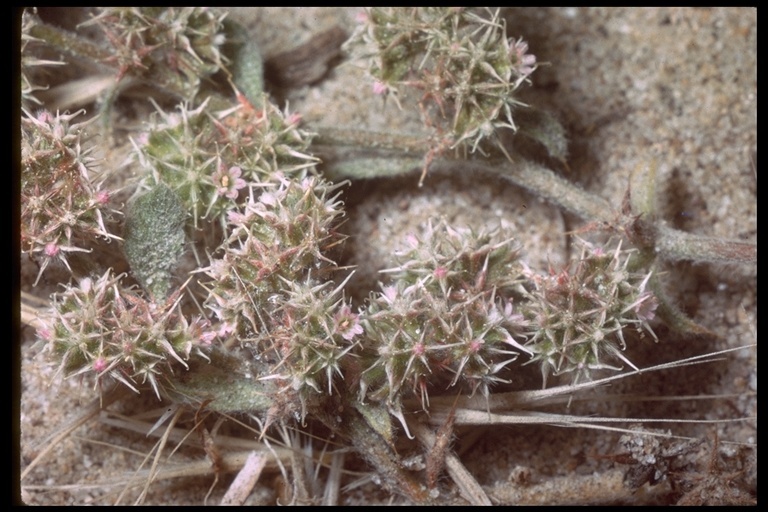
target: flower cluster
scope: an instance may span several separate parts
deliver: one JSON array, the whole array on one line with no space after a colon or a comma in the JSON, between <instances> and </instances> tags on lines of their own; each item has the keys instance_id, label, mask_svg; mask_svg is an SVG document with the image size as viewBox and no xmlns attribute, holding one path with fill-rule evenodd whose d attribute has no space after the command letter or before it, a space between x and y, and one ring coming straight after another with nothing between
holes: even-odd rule
<instances>
[{"instance_id":1,"label":"flower cluster","mask_svg":"<svg viewBox=\"0 0 768 512\"><path fill-rule=\"evenodd\" d=\"M215 253L210 265L202 271L211 279L206 284L209 294L205 305L218 319L224 338L235 337L241 345L267 366L261 378L275 382L278 395L269 413L268 422L295 412L304 418L308 404L316 404L318 395L333 392L335 376L343 375L343 360L356 345L356 338L362 331L357 316L343 299L341 291L345 282L331 290L330 273L338 268L330 256L332 248L344 240L334 228L344 212L337 191L339 187L314 176L290 179L278 172L271 183L265 183L258 198L251 196L243 206L230 212L227 238Z\"/></svg>"},{"instance_id":2,"label":"flower cluster","mask_svg":"<svg viewBox=\"0 0 768 512\"><path fill-rule=\"evenodd\" d=\"M504 20L500 19L498 11L459 8L429 7L424 8L371 8L361 20L362 24L348 45L359 57L370 60L369 71L375 80L374 90L378 93L390 92L396 93L401 86L413 87L423 92L422 108L428 125L436 127L449 147L464 146L474 152L483 140L495 137L501 128L517 129L511 113L520 103L513 94L536 68L536 58L527 52L526 42L507 38Z\"/></svg>"},{"instance_id":3,"label":"flower cluster","mask_svg":"<svg viewBox=\"0 0 768 512\"><path fill-rule=\"evenodd\" d=\"M429 389L466 384L472 392L479 390L487 397L491 384L504 380L498 375L521 352L527 352L520 342L524 324L524 317L514 312L510 291L521 281L522 268L518 260L518 245L511 239L491 243L491 234L455 230L442 223L430 227L422 238L411 237L411 249L398 255L402 265L387 272L392 272L394 283L383 286L382 291L373 295L363 314L364 339L363 356L365 368L361 381L363 397L384 401L395 416L402 418L400 405L403 394L412 392L421 396L423 405L427 409Z\"/></svg>"},{"instance_id":4,"label":"flower cluster","mask_svg":"<svg viewBox=\"0 0 768 512\"><path fill-rule=\"evenodd\" d=\"M423 236L419 238L411 233L406 239L407 249L396 254L400 264L397 268L383 270L382 273L394 273L398 279L410 284L420 283L439 287L442 293L446 293L450 290L467 290L473 292L494 289L501 291L506 295L521 283L523 265L519 262L520 246L513 238L496 241L498 234L494 232L475 232L465 229L454 229L442 220L436 225L429 223Z\"/></svg>"},{"instance_id":5,"label":"flower cluster","mask_svg":"<svg viewBox=\"0 0 768 512\"><path fill-rule=\"evenodd\" d=\"M331 282L318 283L310 277L304 282L286 282L285 297L274 319L273 327L265 336L263 343L270 348L261 354L265 357L272 357L276 362L272 373L262 379L275 379L283 383L282 392L289 394L295 393L301 407L301 417L305 417L307 405L319 394L333 395L335 387L334 378L343 378L350 359L347 355L357 346L357 340L363 332L358 316L344 300L341 291L345 283L333 288Z\"/></svg>"},{"instance_id":6,"label":"flower cluster","mask_svg":"<svg viewBox=\"0 0 768 512\"><path fill-rule=\"evenodd\" d=\"M237 204L242 192L249 186L260 186L278 172L299 175L316 164L318 160L306 152L312 137L298 127L298 118L280 110L263 95L261 109L257 110L247 102L213 115L207 112L209 100L194 109L182 104L177 112L166 113L158 108L160 119L155 122L150 132L134 142L135 153L140 163L150 171L149 181L165 183L176 192L190 213L196 227L202 219L217 218L223 222L226 214Z\"/></svg>"},{"instance_id":7,"label":"flower cluster","mask_svg":"<svg viewBox=\"0 0 768 512\"><path fill-rule=\"evenodd\" d=\"M222 23L224 16L206 8L150 7L110 7L101 9L98 15L83 25L96 24L101 28L111 48L112 58L118 65L120 78L126 75L136 76L165 86L169 89L181 94L184 99L191 100L199 91L202 79L212 75L222 68L220 47L225 41Z\"/></svg>"},{"instance_id":8,"label":"flower cluster","mask_svg":"<svg viewBox=\"0 0 768 512\"><path fill-rule=\"evenodd\" d=\"M317 279L336 267L326 254L343 239L335 230L335 225L344 212L334 192L339 189L319 178L308 176L299 181L277 173L272 184L265 187L257 199L251 196L245 205L229 213L229 236L220 247L210 265L204 271L211 279L208 285L210 294L207 305L218 317L244 340L257 338L260 332L270 327L269 317L277 310L289 282L307 281L310 271Z\"/></svg>"},{"instance_id":9,"label":"flower cluster","mask_svg":"<svg viewBox=\"0 0 768 512\"><path fill-rule=\"evenodd\" d=\"M217 130L214 134L215 138L213 142L224 149L222 159L237 162L243 169L250 180L259 181L266 179L277 171L290 175L299 174L317 164L319 160L308 152L309 146L314 135L298 127L302 118L299 114L282 111L271 102L266 95L262 95L254 104L248 99L238 95L239 103L236 107L221 112L214 121Z\"/></svg>"},{"instance_id":10,"label":"flower cluster","mask_svg":"<svg viewBox=\"0 0 768 512\"><path fill-rule=\"evenodd\" d=\"M173 365L184 365L191 356L204 356L208 327L207 322L198 316L189 322L178 308L182 291L178 291L162 303L148 301L122 285L121 278L108 271L97 279L86 278L55 296L50 316L43 319L43 325L38 330L39 337L60 363L59 371L69 375L95 375L98 382L108 376L137 391L137 384L149 383L159 398L163 393L166 379L173 373Z\"/></svg>"},{"instance_id":11,"label":"flower cluster","mask_svg":"<svg viewBox=\"0 0 768 512\"><path fill-rule=\"evenodd\" d=\"M572 373L574 383L590 379L590 371L600 369L620 369L606 361L621 361L636 368L622 353L626 346L623 329L631 326L641 333L646 331L656 338L648 322L653 319L658 301L646 287L651 274L635 273L632 268L632 251L621 250L621 243L610 253L579 240L583 250L579 260L560 272L545 276L531 275L535 289L529 293L523 311L531 325L531 339L527 347L534 355L531 362L540 364L545 386L549 375Z\"/></svg>"},{"instance_id":12,"label":"flower cluster","mask_svg":"<svg viewBox=\"0 0 768 512\"><path fill-rule=\"evenodd\" d=\"M48 266L55 261L59 261L71 271L67 256L74 252L87 252L97 236L108 240L118 238L109 233L105 227L104 218L109 211L110 193L101 187L92 168L94 159L90 156L91 150L84 147L87 137L85 130L88 122L76 123L71 121L83 111L67 114L54 114L43 110L34 115L25 110L22 118L21 171L21 243L22 253L43 258L35 285Z\"/></svg>"},{"instance_id":13,"label":"flower cluster","mask_svg":"<svg viewBox=\"0 0 768 512\"><path fill-rule=\"evenodd\" d=\"M127 203L124 253L143 292L124 288L113 274L87 278L61 292L38 335L60 361L60 373L114 378L135 389L146 382L159 397L171 387L194 398L199 391L192 382L205 372L206 384L227 375L245 398L261 395L260 410L273 420L295 414L302 419L331 395L351 396L348 390L404 422L403 397L418 396L427 411L430 394L449 388L489 395L491 386L508 380L510 364L524 354L541 367L544 384L551 375L571 374L575 383L591 377L590 372L625 362L625 327L647 332L658 301L646 288L650 275L635 269L631 253L618 247L608 252L584 243L580 259L558 274L536 275L520 261L520 246L512 237L429 223L421 236L410 235L395 267L383 271L389 278L358 312L344 299L344 285L330 280L337 267L332 251L345 239L336 229L344 213L338 184L331 184L314 171L319 160L309 153L313 134L300 130L300 116L278 109L263 92L246 97L238 92L236 105L213 97L196 104L200 77L219 69L221 17L203 9L113 8L94 18L112 43L122 72L151 77L156 66L171 65L187 88L187 102L174 111L156 110L149 131L133 141L135 158L147 171L139 188L150 190ZM377 95L410 85L422 90L421 110L442 138L438 146L480 149L481 142L504 128L513 129L514 93L537 67L523 39L508 39L498 11L456 8L375 8L368 10L357 41L370 51ZM68 266L67 253L88 251L83 242L96 236L114 238L103 225L109 196L92 177L90 153L82 147L85 124L72 124L76 114L25 113L22 125L22 249L44 258L40 273L56 258ZM223 233L203 240L211 263L193 273L205 292L202 302L209 318L185 316L180 305L185 288L174 289L172 275L187 243L190 222L199 227L202 220L218 220ZM181 365L192 369L181 381L172 373ZM242 400L219 401L220 407L241 407ZM205 371L194 356L212 358ZM233 367L245 377L230 376ZM217 337L222 346L208 347Z\"/></svg>"}]
</instances>

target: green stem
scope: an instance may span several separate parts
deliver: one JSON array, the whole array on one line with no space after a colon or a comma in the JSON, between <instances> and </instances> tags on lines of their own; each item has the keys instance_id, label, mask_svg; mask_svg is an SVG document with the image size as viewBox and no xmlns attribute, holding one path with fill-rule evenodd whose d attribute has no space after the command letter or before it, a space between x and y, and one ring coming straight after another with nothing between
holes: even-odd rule
<instances>
[{"instance_id":1,"label":"green stem","mask_svg":"<svg viewBox=\"0 0 768 512\"><path fill-rule=\"evenodd\" d=\"M586 191L537 163L521 159L511 162L507 159L479 160L452 159L443 157L432 162L430 169L434 172L494 174L541 197L589 222L615 224L620 216L611 204L604 199ZM671 261L686 260L717 262L756 263L756 244L747 242L695 235L655 224L651 231L653 238L650 242L660 256ZM360 179L410 174L423 166L423 159L401 155L397 156L389 155L377 158L368 151L366 155L335 160L331 157L324 171L330 179ZM425 139L417 136L385 134L371 131L358 131L333 128L330 133L325 133L326 128L317 128L320 133L316 141L322 144L326 152L336 146L361 146L370 150L397 149L409 154L419 150L426 154Z\"/></svg>"},{"instance_id":2,"label":"green stem","mask_svg":"<svg viewBox=\"0 0 768 512\"><path fill-rule=\"evenodd\" d=\"M107 50L75 34L39 21L30 29L30 35L45 42L59 51L69 55L78 59L84 59L93 64L100 64L102 67L115 68L103 63L112 56Z\"/></svg>"},{"instance_id":3,"label":"green stem","mask_svg":"<svg viewBox=\"0 0 768 512\"><path fill-rule=\"evenodd\" d=\"M467 162L463 169L471 169L475 172L483 172L495 174L516 185L524 188L566 210L588 221L595 222L609 222L614 221L616 217L615 210L607 201L586 191L563 178L547 168L530 161L518 159L513 162L506 160L501 159L487 162L471 161ZM451 165L458 171L456 164Z\"/></svg>"},{"instance_id":4,"label":"green stem","mask_svg":"<svg viewBox=\"0 0 768 512\"><path fill-rule=\"evenodd\" d=\"M312 128L318 133L317 137L313 140L313 144L318 145L363 147L373 149L393 149L403 152L423 155L429 146L429 136L425 135L392 133L353 128L346 128L321 126Z\"/></svg>"},{"instance_id":5,"label":"green stem","mask_svg":"<svg viewBox=\"0 0 768 512\"><path fill-rule=\"evenodd\" d=\"M656 242L656 250L666 258L672 260L687 260L717 262L756 263L757 255L757 249L756 244L748 242L710 237L696 235L672 229L665 226L659 226Z\"/></svg>"}]
</instances>

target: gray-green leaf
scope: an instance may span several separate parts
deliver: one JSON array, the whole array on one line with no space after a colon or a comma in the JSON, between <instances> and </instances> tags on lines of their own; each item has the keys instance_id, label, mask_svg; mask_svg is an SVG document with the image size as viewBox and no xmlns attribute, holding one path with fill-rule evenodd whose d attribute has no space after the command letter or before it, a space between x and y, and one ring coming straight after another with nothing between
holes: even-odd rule
<instances>
[{"instance_id":1,"label":"gray-green leaf","mask_svg":"<svg viewBox=\"0 0 768 512\"><path fill-rule=\"evenodd\" d=\"M184 226L186 218L186 212L176 193L161 182L149 192L135 199L128 209L126 216L126 223L124 251L132 272L144 289L148 291L153 298L161 300L167 296L171 286L171 273L183 251L185 239Z\"/></svg>"}]
</instances>

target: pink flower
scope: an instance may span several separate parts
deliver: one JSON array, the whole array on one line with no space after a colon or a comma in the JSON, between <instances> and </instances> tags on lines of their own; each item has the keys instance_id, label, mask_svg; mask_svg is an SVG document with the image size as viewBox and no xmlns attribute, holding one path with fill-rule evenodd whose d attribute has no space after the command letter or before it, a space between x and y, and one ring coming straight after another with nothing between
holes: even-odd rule
<instances>
[{"instance_id":1,"label":"pink flower","mask_svg":"<svg viewBox=\"0 0 768 512\"><path fill-rule=\"evenodd\" d=\"M47 326L43 326L39 328L38 327L37 333L40 338L46 341L49 341L53 339L53 332L51 328Z\"/></svg>"},{"instance_id":2,"label":"pink flower","mask_svg":"<svg viewBox=\"0 0 768 512\"><path fill-rule=\"evenodd\" d=\"M104 372L107 369L108 365L106 359L100 356L93 362L93 368L95 372L100 373Z\"/></svg>"},{"instance_id":3,"label":"pink flower","mask_svg":"<svg viewBox=\"0 0 768 512\"><path fill-rule=\"evenodd\" d=\"M386 94L389 88L387 85L380 81L375 81L372 86L373 93L377 95L381 95Z\"/></svg>"},{"instance_id":4,"label":"pink flower","mask_svg":"<svg viewBox=\"0 0 768 512\"><path fill-rule=\"evenodd\" d=\"M225 339L235 332L236 325L231 322L222 322L222 323L216 333L221 339Z\"/></svg>"},{"instance_id":5,"label":"pink flower","mask_svg":"<svg viewBox=\"0 0 768 512\"><path fill-rule=\"evenodd\" d=\"M217 193L231 199L236 199L239 193L239 190L245 188L246 182L241 177L242 171L240 167L234 166L225 171L223 164L222 164L213 176L214 183L217 187Z\"/></svg>"},{"instance_id":6,"label":"pink flower","mask_svg":"<svg viewBox=\"0 0 768 512\"><path fill-rule=\"evenodd\" d=\"M57 256L58 255L60 251L60 247L56 244L52 243L47 243L44 249L44 253L47 257L52 258Z\"/></svg>"},{"instance_id":7,"label":"pink flower","mask_svg":"<svg viewBox=\"0 0 768 512\"><path fill-rule=\"evenodd\" d=\"M187 335L190 341L187 347L186 353L188 354L192 344L197 339L202 345L210 345L217 335L216 331L212 328L210 321L198 316L192 320L187 331Z\"/></svg>"},{"instance_id":8,"label":"pink flower","mask_svg":"<svg viewBox=\"0 0 768 512\"><path fill-rule=\"evenodd\" d=\"M140 132L136 138L136 143L139 147L143 147L148 145L149 143L149 133L147 132Z\"/></svg>"},{"instance_id":9,"label":"pink flower","mask_svg":"<svg viewBox=\"0 0 768 512\"><path fill-rule=\"evenodd\" d=\"M216 338L217 334L215 331L206 331L202 333L201 334L199 338L203 345L211 345L214 339Z\"/></svg>"},{"instance_id":10,"label":"pink flower","mask_svg":"<svg viewBox=\"0 0 768 512\"><path fill-rule=\"evenodd\" d=\"M384 286L382 289L382 296L390 305L394 303L398 295L398 291L396 286L391 285L389 286Z\"/></svg>"},{"instance_id":11,"label":"pink flower","mask_svg":"<svg viewBox=\"0 0 768 512\"><path fill-rule=\"evenodd\" d=\"M479 352L483 346L484 344L484 340L480 339L474 339L469 343L469 347L468 348L470 353L475 354Z\"/></svg>"},{"instance_id":12,"label":"pink flower","mask_svg":"<svg viewBox=\"0 0 768 512\"><path fill-rule=\"evenodd\" d=\"M652 292L646 291L639 296L634 305L634 310L638 319L645 322L655 319L655 312L658 306L658 301Z\"/></svg>"},{"instance_id":13,"label":"pink flower","mask_svg":"<svg viewBox=\"0 0 768 512\"><path fill-rule=\"evenodd\" d=\"M286 121L289 126L298 125L302 120L302 115L299 113L293 113L288 116L288 117Z\"/></svg>"},{"instance_id":14,"label":"pink flower","mask_svg":"<svg viewBox=\"0 0 768 512\"><path fill-rule=\"evenodd\" d=\"M490 322L494 324L500 324L519 325L523 324L525 320L523 315L515 312L512 302L505 300L503 303L503 310L500 309L500 304L494 304L490 310L488 316Z\"/></svg>"},{"instance_id":15,"label":"pink flower","mask_svg":"<svg viewBox=\"0 0 768 512\"><path fill-rule=\"evenodd\" d=\"M273 207L279 203L280 199L275 192L264 191L259 198L259 202L267 206Z\"/></svg>"},{"instance_id":16,"label":"pink flower","mask_svg":"<svg viewBox=\"0 0 768 512\"><path fill-rule=\"evenodd\" d=\"M53 122L54 118L52 114L48 111L46 110L42 110L37 113L37 121L42 124L45 123L45 124L49 124Z\"/></svg>"},{"instance_id":17,"label":"pink flower","mask_svg":"<svg viewBox=\"0 0 768 512\"><path fill-rule=\"evenodd\" d=\"M106 205L109 201L111 196L109 192L110 191L102 190L96 194L96 202L100 205Z\"/></svg>"},{"instance_id":18,"label":"pink flower","mask_svg":"<svg viewBox=\"0 0 768 512\"><path fill-rule=\"evenodd\" d=\"M227 216L228 223L237 226L244 225L247 219L247 216L239 212L235 211L228 211Z\"/></svg>"},{"instance_id":19,"label":"pink flower","mask_svg":"<svg viewBox=\"0 0 768 512\"><path fill-rule=\"evenodd\" d=\"M536 67L536 57L531 54L527 54L528 48L528 44L520 38L517 41L511 40L511 42L509 54L512 65L516 68L517 73L522 77L526 77L534 71Z\"/></svg>"},{"instance_id":20,"label":"pink flower","mask_svg":"<svg viewBox=\"0 0 768 512\"><path fill-rule=\"evenodd\" d=\"M341 308L334 316L334 323L337 334L338 332L346 341L351 341L355 336L363 333L363 328L360 324L358 315L354 314L349 306L345 304Z\"/></svg>"}]
</instances>

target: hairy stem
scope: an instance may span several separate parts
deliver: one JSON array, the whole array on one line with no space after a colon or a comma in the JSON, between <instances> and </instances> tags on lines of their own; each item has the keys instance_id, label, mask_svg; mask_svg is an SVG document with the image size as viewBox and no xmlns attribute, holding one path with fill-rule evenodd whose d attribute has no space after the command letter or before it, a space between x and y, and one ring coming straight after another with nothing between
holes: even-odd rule
<instances>
[{"instance_id":1,"label":"hairy stem","mask_svg":"<svg viewBox=\"0 0 768 512\"><path fill-rule=\"evenodd\" d=\"M618 217L617 210L606 200L582 189L549 169L534 162L518 158L512 163L508 159L468 160L442 157L433 161L430 167L432 172L494 174L541 197L589 222L614 224ZM649 234L654 238L649 241L659 255L668 260L687 260L717 262L756 263L756 243L695 235L654 224ZM375 158L369 151L360 156L336 160L332 156L324 158L328 163L324 170L330 179L363 179L410 174L423 167L423 159L402 155ZM420 147L426 153L423 136L395 135L369 131L357 131L333 128L328 134L323 128L315 141L322 144L322 148L327 152L334 146L355 146L373 149L396 149L406 154L412 153Z\"/></svg>"}]
</instances>

